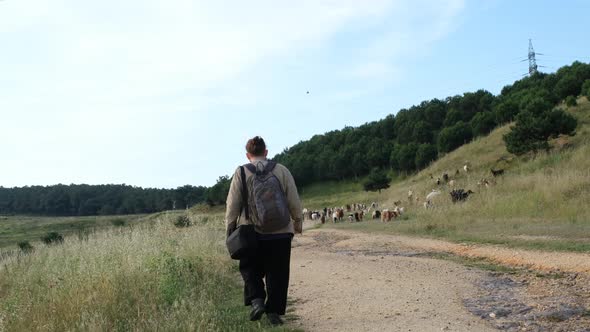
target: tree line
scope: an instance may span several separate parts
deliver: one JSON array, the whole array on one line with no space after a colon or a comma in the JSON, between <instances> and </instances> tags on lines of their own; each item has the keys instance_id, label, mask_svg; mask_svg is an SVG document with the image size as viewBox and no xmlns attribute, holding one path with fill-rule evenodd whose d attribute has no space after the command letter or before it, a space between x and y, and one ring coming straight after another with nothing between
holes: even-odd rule
<instances>
[{"instance_id":1,"label":"tree line","mask_svg":"<svg viewBox=\"0 0 590 332\"><path fill-rule=\"evenodd\" d=\"M505 138L509 152L519 154L548 147L538 142L561 133L571 134L575 129L575 119L555 107L560 101L584 94L590 94L590 65L578 61L551 74L540 73L524 78L504 87L498 96L484 90L480 90L446 98L428 100L377 121L367 123L360 126L331 131L300 142L276 155L274 160L288 166L299 185L306 185L317 181L350 179L366 175L375 169L411 172L422 169L441 156L480 136L486 135L496 127L517 120L521 127L512 130L521 132ZM523 136L534 135L533 139L526 140L526 147L513 147L514 143L519 146ZM536 130L542 122L544 127Z\"/></svg>"},{"instance_id":2,"label":"tree line","mask_svg":"<svg viewBox=\"0 0 590 332\"><path fill-rule=\"evenodd\" d=\"M144 188L121 184L95 185L67 185L59 184L50 186L32 186L9 188L0 187L0 215L15 214L65 216L131 214L150 213L174 209L183 209L207 201L209 188L198 186L187 185L173 189L166 189Z\"/></svg>"}]
</instances>

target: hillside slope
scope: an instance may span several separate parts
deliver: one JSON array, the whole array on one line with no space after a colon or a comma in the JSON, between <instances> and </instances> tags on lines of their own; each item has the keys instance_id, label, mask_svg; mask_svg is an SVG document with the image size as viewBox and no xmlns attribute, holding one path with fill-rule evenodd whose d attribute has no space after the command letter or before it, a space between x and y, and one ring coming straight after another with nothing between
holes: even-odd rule
<instances>
[{"instance_id":1,"label":"hillside slope","mask_svg":"<svg viewBox=\"0 0 590 332\"><path fill-rule=\"evenodd\" d=\"M576 136L567 139L569 147L564 149L555 148L552 152L534 157L516 158L508 153L501 136L509 131L509 125L498 128L488 135L463 146L439 159L427 168L412 176L393 181L390 188L380 193L363 193L360 183L320 184L303 189L304 206L317 209L352 203L380 202L381 208L393 208L393 202L401 200L407 212L403 217L390 224L364 223L342 226L373 230L435 236L466 242L471 241L560 250L590 251L590 102L584 98L579 98L577 106L567 109L577 118L579 123ZM452 189L446 184L438 186L434 181L445 173L455 180L455 188L471 189L476 192L466 202L453 204L448 193ZM425 196L435 188L442 191L435 201L435 208L427 210L421 205ZM493 180L489 168L504 169L506 174ZM488 187L476 185L483 177L496 182ZM412 190L418 201L408 202L408 190ZM470 172L464 172L462 168L466 163L470 165Z\"/></svg>"}]
</instances>

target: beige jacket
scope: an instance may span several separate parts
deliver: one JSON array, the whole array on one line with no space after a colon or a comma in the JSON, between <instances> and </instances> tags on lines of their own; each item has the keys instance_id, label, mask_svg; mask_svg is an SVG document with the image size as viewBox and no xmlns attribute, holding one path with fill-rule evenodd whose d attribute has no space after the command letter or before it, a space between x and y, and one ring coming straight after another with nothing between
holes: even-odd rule
<instances>
[{"instance_id":1,"label":"beige jacket","mask_svg":"<svg viewBox=\"0 0 590 332\"><path fill-rule=\"evenodd\" d=\"M289 233L294 234L296 231L301 234L303 217L301 203L295 182L289 170L281 164L277 164L272 171L272 172L278 179L285 194L287 201L291 217L291 222L284 228L271 233L273 234ZM225 223L228 234L232 231L239 225L246 224L245 212L242 208L242 182L240 170L238 167L233 175L226 203L226 208ZM247 179L254 174L245 167L245 173ZM258 229L257 232L262 233Z\"/></svg>"}]
</instances>

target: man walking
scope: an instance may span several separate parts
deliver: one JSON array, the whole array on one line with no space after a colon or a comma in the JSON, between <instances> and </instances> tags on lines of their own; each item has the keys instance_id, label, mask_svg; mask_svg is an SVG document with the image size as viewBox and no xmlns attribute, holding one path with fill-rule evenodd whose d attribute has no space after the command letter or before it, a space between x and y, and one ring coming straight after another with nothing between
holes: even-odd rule
<instances>
[{"instance_id":1,"label":"man walking","mask_svg":"<svg viewBox=\"0 0 590 332\"><path fill-rule=\"evenodd\" d=\"M302 233L302 209L294 179L286 167L267 159L268 150L262 137L256 136L248 141L246 145L247 156L249 163L237 169L233 176L227 200L225 222L228 237L239 225L251 224L255 226L257 242L256 252L240 260L239 267L244 283L244 297L245 305L251 305L250 321L259 320L265 312L272 326L284 324L280 316L285 314L289 279L291 244L294 233Z\"/></svg>"}]
</instances>

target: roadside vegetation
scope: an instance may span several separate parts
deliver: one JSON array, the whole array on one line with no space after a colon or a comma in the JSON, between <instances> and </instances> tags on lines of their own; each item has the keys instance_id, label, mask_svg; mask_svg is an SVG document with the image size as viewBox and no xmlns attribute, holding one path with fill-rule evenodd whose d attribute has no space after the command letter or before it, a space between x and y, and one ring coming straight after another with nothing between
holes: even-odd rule
<instances>
[{"instance_id":1,"label":"roadside vegetation","mask_svg":"<svg viewBox=\"0 0 590 332\"><path fill-rule=\"evenodd\" d=\"M134 227L114 227L97 232L86 238L66 236L61 244L50 245L36 244L33 251L5 250L0 263L0 331L246 331L283 330L270 328L264 321L253 323L248 321L248 308L242 304L242 287L239 281L235 262L230 260L223 245L222 217L219 213L206 216L190 213L188 217L191 225L187 227L176 227L177 216L163 214L150 221Z\"/></svg>"}]
</instances>

